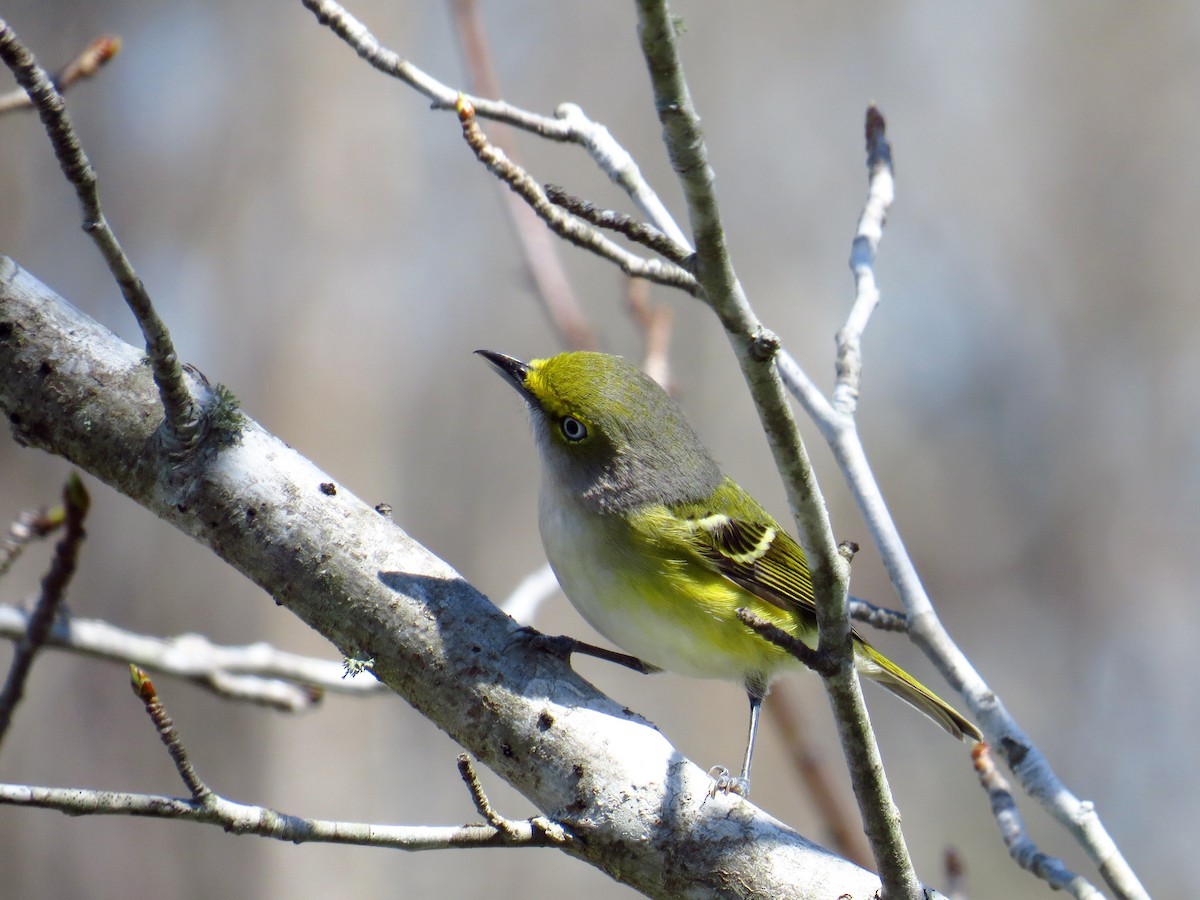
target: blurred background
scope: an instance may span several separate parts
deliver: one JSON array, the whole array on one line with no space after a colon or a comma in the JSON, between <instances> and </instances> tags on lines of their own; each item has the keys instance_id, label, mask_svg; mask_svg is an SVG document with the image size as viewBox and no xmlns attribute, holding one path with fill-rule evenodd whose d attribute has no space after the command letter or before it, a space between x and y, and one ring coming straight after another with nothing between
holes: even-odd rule
<instances>
[{"instance_id":1,"label":"blurred background","mask_svg":"<svg viewBox=\"0 0 1200 900\"><path fill-rule=\"evenodd\" d=\"M1187 774L1200 730L1194 669L1200 464L1200 322L1192 259L1200 138L1200 14L1191 6L1075 2L960 8L947 3L675 4L693 96L703 119L735 262L755 309L820 385L832 383L833 339L853 296L845 259L865 191L862 118L871 100L887 115L899 191L876 268L884 299L867 332L860 422L869 453L912 555L949 629L1075 793L1093 801L1153 896L1188 897L1200 784ZM296 2L175 4L9 0L2 14L51 69L103 32L121 35L125 49L103 73L68 94L70 112L98 173L107 213L171 328L181 356L240 396L244 410L370 503L390 502L401 525L498 602L540 564L534 451L519 402L470 351L483 346L525 357L561 350L538 307L494 183L463 144L456 119L366 65ZM0 809L0 869L7 898L348 896L471 897L633 896L597 872L554 851L453 851L412 855L343 847L286 845L186 824ZM157 681L201 775L223 795L308 816L410 824L452 824L476 819L447 738L396 698L330 699L314 713L291 717L226 702L165 677ZM70 610L150 634L201 632L223 643L269 640L288 650L333 657L330 647L203 548L89 477L94 504ZM630 4L481 3L506 100L543 113L570 99L612 129L681 220L686 217L661 146ZM180 794L183 789L120 668L46 652L0 756L3 781ZM1048 893L1008 860L964 750L875 688L866 691L920 875L939 885L947 846L962 854L972 900ZM0 119L0 250L128 341L140 339L91 242L34 115ZM715 318L695 301L655 288L650 299L675 311L671 370L689 417L727 470L782 517L787 505L730 351ZM584 675L656 722L681 751L705 767L740 759L746 702L737 686L632 674L582 660ZM447 3L357 0L348 6L385 43L452 86L466 83L463 59ZM643 350L616 269L564 245L561 255L605 349L638 358ZM814 427L802 422L839 537L861 542L852 585L858 595L895 603L868 535ZM790 765L776 721L767 720L755 768L755 800L818 841L823 827ZM57 498L67 464L0 439L0 523ZM609 206L630 207L581 150L519 137L520 154L534 175ZM839 793L848 792L820 680L797 675L788 686ZM1097 881L1072 841L1029 800L1021 803L1034 839ZM0 585L0 602L16 603L33 591L51 550L40 545ZM542 630L591 636L571 607L556 596L536 620ZM940 690L936 673L903 638L880 635L879 646ZM524 818L533 809L485 771L484 782L501 813Z\"/></svg>"}]
</instances>

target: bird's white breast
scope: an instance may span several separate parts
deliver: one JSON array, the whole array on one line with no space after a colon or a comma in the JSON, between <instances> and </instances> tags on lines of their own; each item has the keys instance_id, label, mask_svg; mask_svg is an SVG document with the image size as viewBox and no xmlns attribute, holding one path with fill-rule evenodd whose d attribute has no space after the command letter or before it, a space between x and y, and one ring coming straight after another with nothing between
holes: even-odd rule
<instances>
[{"instance_id":1,"label":"bird's white breast","mask_svg":"<svg viewBox=\"0 0 1200 900\"><path fill-rule=\"evenodd\" d=\"M743 681L747 669L745 658L723 654L721 648L697 633L715 625L710 614L682 596L673 607L649 600L635 585L659 577L634 542L629 528L618 514L601 512L560 491L547 479L542 484L539 524L546 555L568 599L596 630L625 651L644 661L685 676Z\"/></svg>"}]
</instances>

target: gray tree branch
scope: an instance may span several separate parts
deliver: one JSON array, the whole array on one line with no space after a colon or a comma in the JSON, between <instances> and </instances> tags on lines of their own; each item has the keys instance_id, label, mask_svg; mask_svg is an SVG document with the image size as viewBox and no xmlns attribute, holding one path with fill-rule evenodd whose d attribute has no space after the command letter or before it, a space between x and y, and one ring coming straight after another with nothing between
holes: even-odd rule
<instances>
[{"instance_id":1,"label":"gray tree branch","mask_svg":"<svg viewBox=\"0 0 1200 900\"><path fill-rule=\"evenodd\" d=\"M549 846L562 843L546 837L554 833L553 822L540 829L537 819L511 822L512 830L505 832L490 824L451 826L403 826L303 818L261 806L238 803L213 794L209 803L173 796L14 784L0 784L0 804L54 810L73 816L90 815L118 815L167 819L215 825L235 834L251 834L292 843L333 843L416 851L526 845Z\"/></svg>"},{"instance_id":2,"label":"gray tree branch","mask_svg":"<svg viewBox=\"0 0 1200 900\"><path fill-rule=\"evenodd\" d=\"M373 678L348 678L342 664L332 659L318 659L287 652L263 642L237 646L217 645L203 635L191 633L167 637L140 634L105 621L74 616L60 617L51 624L45 646L126 665L132 661L158 672L185 679L225 698L256 703L290 713L314 708L325 692L359 695L378 693L385 688ZM0 637L19 640L27 628L31 613L14 606L0 604Z\"/></svg>"}]
</instances>

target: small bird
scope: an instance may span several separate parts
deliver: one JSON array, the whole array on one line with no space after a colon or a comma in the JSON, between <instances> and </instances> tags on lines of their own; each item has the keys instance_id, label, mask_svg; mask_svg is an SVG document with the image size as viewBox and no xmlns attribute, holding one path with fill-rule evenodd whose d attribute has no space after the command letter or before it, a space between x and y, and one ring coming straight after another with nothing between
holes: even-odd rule
<instances>
[{"instance_id":1,"label":"small bird","mask_svg":"<svg viewBox=\"0 0 1200 900\"><path fill-rule=\"evenodd\" d=\"M542 464L539 513L540 534L551 566L567 598L599 633L645 663L686 676L738 681L751 702L748 742L740 777L734 779L718 768L717 788L748 796L751 764L761 704L779 671L800 665L789 653L760 636L737 618L736 610L744 607L813 648L817 642L816 606L804 549L744 490L723 474L675 402L657 383L620 357L594 352L568 352L527 363L495 351L478 350L527 400ZM976 726L853 632L855 668L916 708L958 739L982 740Z\"/></svg>"}]
</instances>

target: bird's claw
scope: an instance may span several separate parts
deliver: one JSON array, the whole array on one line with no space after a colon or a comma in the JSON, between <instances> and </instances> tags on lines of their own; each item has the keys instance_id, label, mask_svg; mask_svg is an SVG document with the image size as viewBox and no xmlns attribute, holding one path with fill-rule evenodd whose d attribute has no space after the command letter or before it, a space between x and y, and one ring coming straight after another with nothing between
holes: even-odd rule
<instances>
[{"instance_id":1,"label":"bird's claw","mask_svg":"<svg viewBox=\"0 0 1200 900\"><path fill-rule=\"evenodd\" d=\"M522 626L513 634L510 645L522 644L532 650L544 652L557 657L569 663L572 655L577 650L577 641L565 635L547 635L530 626Z\"/></svg>"},{"instance_id":2,"label":"bird's claw","mask_svg":"<svg viewBox=\"0 0 1200 900\"><path fill-rule=\"evenodd\" d=\"M715 766L709 770L708 775L712 781L708 795L710 799L715 798L718 793L731 793L748 799L750 787L749 778L742 776L733 776L725 766Z\"/></svg>"}]
</instances>

